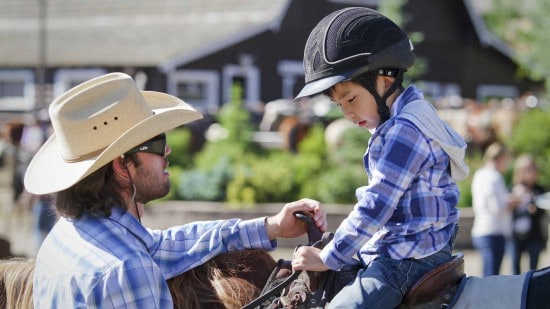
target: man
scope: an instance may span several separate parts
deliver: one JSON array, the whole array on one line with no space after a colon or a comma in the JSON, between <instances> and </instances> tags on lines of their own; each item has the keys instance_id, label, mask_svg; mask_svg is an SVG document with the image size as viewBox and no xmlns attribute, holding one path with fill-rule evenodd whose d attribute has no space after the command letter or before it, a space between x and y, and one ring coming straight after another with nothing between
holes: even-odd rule
<instances>
[{"instance_id":1,"label":"man","mask_svg":"<svg viewBox=\"0 0 550 309\"><path fill-rule=\"evenodd\" d=\"M35 194L56 194L56 209L60 218L44 242L37 255L34 279L34 304L36 308L74 308L87 307L110 308L169 308L173 306L166 280L201 264L223 252L253 248L275 249L277 237L295 237L305 233L305 225L292 216L295 211L304 211L311 214L317 226L323 231L327 228L325 214L318 202L305 199L287 204L275 216L245 221L237 219L193 223L164 230L151 230L144 227L140 221L145 203L166 195L170 188L167 157L171 152L163 132L203 117L200 113L178 98L162 93L138 90L132 78L122 73L112 73L85 82L67 91L51 104L49 111L54 133L39 150L28 167L25 177L25 185L28 191Z\"/></svg>"}]
</instances>

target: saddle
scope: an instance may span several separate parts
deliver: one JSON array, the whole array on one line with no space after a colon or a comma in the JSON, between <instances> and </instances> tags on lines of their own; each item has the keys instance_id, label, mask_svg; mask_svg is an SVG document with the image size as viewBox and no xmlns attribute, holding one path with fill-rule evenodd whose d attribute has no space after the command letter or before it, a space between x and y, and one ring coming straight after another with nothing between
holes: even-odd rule
<instances>
[{"instance_id":1,"label":"saddle","mask_svg":"<svg viewBox=\"0 0 550 309\"><path fill-rule=\"evenodd\" d=\"M460 252L453 256L450 261L440 265L427 273L417 280L405 296L405 297L398 309L421 308L443 308L451 302L458 288L459 281L465 276L464 271L464 254Z\"/></svg>"}]
</instances>

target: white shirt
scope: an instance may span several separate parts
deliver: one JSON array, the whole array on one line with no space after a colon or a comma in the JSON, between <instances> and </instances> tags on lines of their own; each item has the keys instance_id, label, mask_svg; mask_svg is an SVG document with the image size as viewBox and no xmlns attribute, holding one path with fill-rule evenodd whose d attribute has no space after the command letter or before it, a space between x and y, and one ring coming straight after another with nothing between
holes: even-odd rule
<instances>
[{"instance_id":1,"label":"white shirt","mask_svg":"<svg viewBox=\"0 0 550 309\"><path fill-rule=\"evenodd\" d=\"M492 167L482 167L475 172L472 182L472 201L474 213L474 222L471 235L475 237L493 235L503 235L507 237L511 235L512 227L512 214L507 208L507 200L508 192L502 175L497 170Z\"/></svg>"}]
</instances>

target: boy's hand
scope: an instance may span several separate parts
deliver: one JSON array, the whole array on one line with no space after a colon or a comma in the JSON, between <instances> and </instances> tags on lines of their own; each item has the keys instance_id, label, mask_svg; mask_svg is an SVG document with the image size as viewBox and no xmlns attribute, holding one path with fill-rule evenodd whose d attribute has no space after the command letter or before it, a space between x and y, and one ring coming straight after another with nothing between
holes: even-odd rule
<instances>
[{"instance_id":1,"label":"boy's hand","mask_svg":"<svg viewBox=\"0 0 550 309\"><path fill-rule=\"evenodd\" d=\"M309 246L301 246L295 251L292 262L292 266L294 270L305 270L321 272L322 271L327 271L329 268L324 264L319 255L321 249Z\"/></svg>"}]
</instances>

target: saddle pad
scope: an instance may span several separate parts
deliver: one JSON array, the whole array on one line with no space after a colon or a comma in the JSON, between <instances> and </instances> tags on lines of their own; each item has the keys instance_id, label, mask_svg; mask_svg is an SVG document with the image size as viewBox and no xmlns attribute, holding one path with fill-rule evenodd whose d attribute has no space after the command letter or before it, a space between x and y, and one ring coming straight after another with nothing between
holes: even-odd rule
<instances>
[{"instance_id":1,"label":"saddle pad","mask_svg":"<svg viewBox=\"0 0 550 309\"><path fill-rule=\"evenodd\" d=\"M454 304L451 303L449 307L454 309L481 308L516 309L524 308L522 299L522 295L526 289L524 289L527 276L525 273L521 275L506 275L482 277L469 276L465 279L466 281L461 290L457 291L458 297Z\"/></svg>"}]
</instances>

